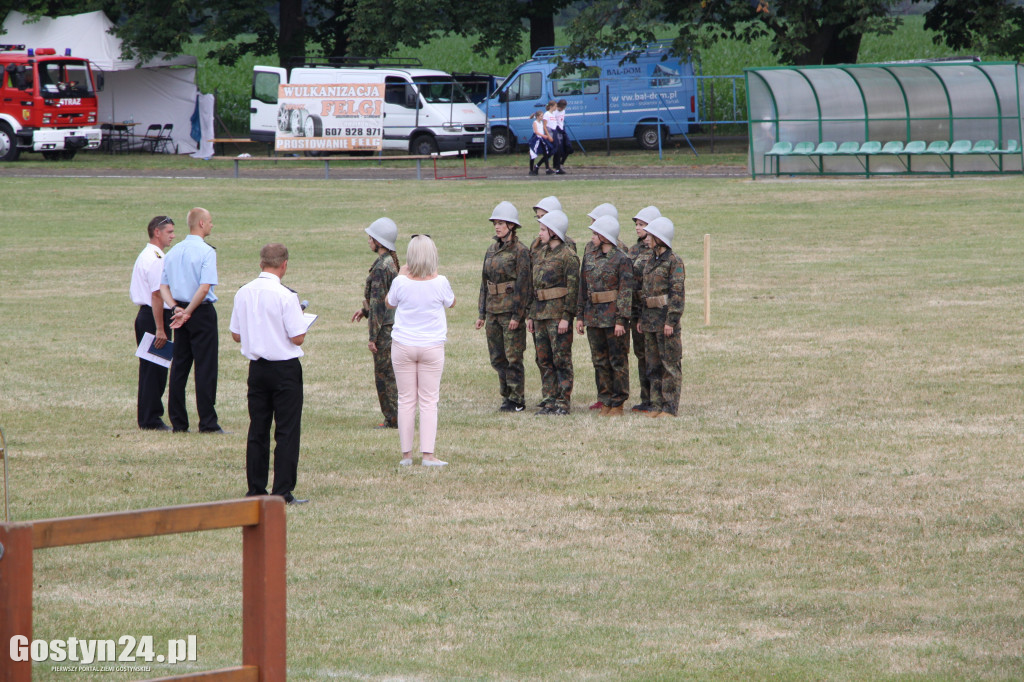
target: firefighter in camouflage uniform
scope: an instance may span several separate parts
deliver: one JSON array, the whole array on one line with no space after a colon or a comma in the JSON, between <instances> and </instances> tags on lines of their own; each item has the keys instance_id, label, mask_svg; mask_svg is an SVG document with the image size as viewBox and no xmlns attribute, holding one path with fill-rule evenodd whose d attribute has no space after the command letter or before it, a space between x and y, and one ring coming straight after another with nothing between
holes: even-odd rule
<instances>
[{"instance_id":1,"label":"firefighter in camouflage uniform","mask_svg":"<svg viewBox=\"0 0 1024 682\"><path fill-rule=\"evenodd\" d=\"M685 268L681 259L671 249L675 226L668 218L659 217L647 224L647 243L653 252L644 269L641 295L642 311L637 328L644 333L647 369L650 386L652 407L646 414L651 417L668 417L677 415L681 386L681 350L680 323L685 301Z\"/></svg>"},{"instance_id":2,"label":"firefighter in camouflage uniform","mask_svg":"<svg viewBox=\"0 0 1024 682\"><path fill-rule=\"evenodd\" d=\"M379 218L366 229L370 247L378 256L370 269L365 283L363 306L351 316L354 323L366 317L369 329L368 347L373 356L375 384L381 410L385 420L376 428L397 428L397 387L391 357L391 334L394 321L394 310L387 307L385 301L392 282L399 272L399 264L395 249L395 242L398 233L396 224L389 218Z\"/></svg>"},{"instance_id":3,"label":"firefighter in camouflage uniform","mask_svg":"<svg viewBox=\"0 0 1024 682\"><path fill-rule=\"evenodd\" d=\"M533 208L535 216L538 220L547 213L555 210L564 212L559 200L554 196L549 196L540 200ZM530 247L531 259L535 252L541 249L545 246L540 240L539 235L533 242ZM574 253L578 253L575 241L566 234L564 244L570 248Z\"/></svg>"},{"instance_id":4,"label":"firefighter in camouflage uniform","mask_svg":"<svg viewBox=\"0 0 1024 682\"><path fill-rule=\"evenodd\" d=\"M529 249L515 236L520 224L517 210L510 202L504 201L496 206L490 219L495 229L494 243L487 249L484 260L478 306L478 318L474 328L485 327L491 365L498 373L502 403L498 410L505 412L522 412L525 408L525 376L523 360L526 344L525 316L531 296L531 271Z\"/></svg>"},{"instance_id":5,"label":"firefighter in camouflage uniform","mask_svg":"<svg viewBox=\"0 0 1024 682\"><path fill-rule=\"evenodd\" d=\"M579 285L580 262L574 251L565 243L569 218L560 210L551 210L538 219L541 225L538 238L543 246L531 254L533 295L527 316L527 331L533 334L537 363L541 376L543 397L538 414L569 415L574 376L572 357L572 321L576 311Z\"/></svg>"},{"instance_id":6,"label":"firefighter in camouflage uniform","mask_svg":"<svg viewBox=\"0 0 1024 682\"><path fill-rule=\"evenodd\" d=\"M631 320L639 320L642 309L641 291L644 268L651 255L651 250L646 243L646 227L652 220L662 216L656 206L649 206L640 210L633 218L637 240L627 253L633 265L634 285ZM644 335L634 324L631 329L633 352L636 357L640 387L640 402L632 407L632 411L645 412L651 411L650 384L646 374Z\"/></svg>"},{"instance_id":7,"label":"firefighter in camouflage uniform","mask_svg":"<svg viewBox=\"0 0 1024 682\"><path fill-rule=\"evenodd\" d=\"M633 290L632 263L624 252L617 247L619 228L617 220L609 215L602 215L590 226L594 248L585 253L581 270L576 326L578 333L583 334L586 329L595 371L595 377L602 416L621 416L629 393L628 353L630 336L628 332Z\"/></svg>"}]
</instances>

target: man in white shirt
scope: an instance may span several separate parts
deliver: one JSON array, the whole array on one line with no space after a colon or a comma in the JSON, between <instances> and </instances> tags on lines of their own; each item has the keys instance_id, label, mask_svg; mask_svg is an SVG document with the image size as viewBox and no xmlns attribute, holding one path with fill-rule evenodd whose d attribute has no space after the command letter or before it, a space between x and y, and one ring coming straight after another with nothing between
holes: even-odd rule
<instances>
[{"instance_id":1,"label":"man in white shirt","mask_svg":"<svg viewBox=\"0 0 1024 682\"><path fill-rule=\"evenodd\" d=\"M130 284L130 298L139 309L134 323L137 345L147 332L155 336L153 347L159 349L164 347L172 334L170 330L171 316L161 297L160 286L164 260L164 251L169 247L175 236L173 220L167 216L155 216L147 227L149 241L135 261ZM164 411L162 399L167 382L168 371L165 367L140 358L137 400L137 422L140 429L166 431L171 429L162 419Z\"/></svg>"},{"instance_id":2,"label":"man in white shirt","mask_svg":"<svg viewBox=\"0 0 1024 682\"><path fill-rule=\"evenodd\" d=\"M248 388L248 406L250 418L246 453L248 489L247 496L267 495L269 468L271 422L275 423L274 481L271 494L282 496L288 504L301 504L309 501L293 497L297 476L303 395L302 370L299 358L304 355L301 348L308 326L296 293L280 283L288 267L288 250L281 244L267 244L260 251L262 273L256 279L241 287L235 295L230 327L233 341L241 343L241 353L249 359Z\"/></svg>"}]
</instances>

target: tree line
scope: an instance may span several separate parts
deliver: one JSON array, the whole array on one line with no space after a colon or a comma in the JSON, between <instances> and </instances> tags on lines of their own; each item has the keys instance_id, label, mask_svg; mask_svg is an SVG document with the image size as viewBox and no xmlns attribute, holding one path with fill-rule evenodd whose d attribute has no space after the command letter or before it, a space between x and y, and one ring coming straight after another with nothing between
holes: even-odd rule
<instances>
[{"instance_id":1,"label":"tree line","mask_svg":"<svg viewBox=\"0 0 1024 682\"><path fill-rule=\"evenodd\" d=\"M520 60L523 37L529 35L530 51L555 44L555 17L567 8L568 63L648 43L668 31L679 54L723 38L751 41L767 36L781 65L856 63L862 37L868 34L890 34L901 20L892 11L905 0L543 0L282 0L276 6L251 0L0 0L0 17L12 9L38 16L58 16L102 9L115 23L127 57L151 58L158 52L178 52L197 35L209 46L208 57L230 66L245 54L277 56L282 65L297 57L387 57L400 43L413 48L441 35L456 34L474 39L474 50L511 63ZM910 0L925 7L925 28L936 32L936 39L953 51L1002 56L1019 60L1024 44L1024 7L1021 0Z\"/></svg>"}]
</instances>

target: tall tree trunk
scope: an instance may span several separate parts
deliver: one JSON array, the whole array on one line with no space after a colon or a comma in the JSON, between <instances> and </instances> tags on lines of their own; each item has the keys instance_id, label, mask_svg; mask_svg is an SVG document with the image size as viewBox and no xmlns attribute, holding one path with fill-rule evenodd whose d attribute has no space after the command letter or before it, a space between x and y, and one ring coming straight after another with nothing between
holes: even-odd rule
<instances>
[{"instance_id":1,"label":"tall tree trunk","mask_svg":"<svg viewBox=\"0 0 1024 682\"><path fill-rule=\"evenodd\" d=\"M305 45L305 22L302 10L302 0L281 0L280 5L280 14L278 46L278 56L282 65L287 65L292 58L299 58L304 59L306 54Z\"/></svg>"},{"instance_id":2,"label":"tall tree trunk","mask_svg":"<svg viewBox=\"0 0 1024 682\"><path fill-rule=\"evenodd\" d=\"M539 14L532 14L528 15L530 26L530 53L532 54L541 47L547 47L555 45L554 15L550 12Z\"/></svg>"}]
</instances>

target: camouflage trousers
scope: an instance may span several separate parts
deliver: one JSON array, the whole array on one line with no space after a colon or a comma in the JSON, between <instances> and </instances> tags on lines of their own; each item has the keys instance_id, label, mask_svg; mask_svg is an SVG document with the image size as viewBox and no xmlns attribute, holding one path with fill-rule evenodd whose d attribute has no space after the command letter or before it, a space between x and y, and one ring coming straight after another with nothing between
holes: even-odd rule
<instances>
[{"instance_id":1,"label":"camouflage trousers","mask_svg":"<svg viewBox=\"0 0 1024 682\"><path fill-rule=\"evenodd\" d=\"M640 402L643 404L650 404L650 382L646 374L645 340L644 333L637 331L635 321L630 325L633 347L633 353L637 360L637 364L640 387Z\"/></svg>"},{"instance_id":2,"label":"camouflage trousers","mask_svg":"<svg viewBox=\"0 0 1024 682\"><path fill-rule=\"evenodd\" d=\"M617 407L622 405L629 397L629 366L628 359L630 340L629 332L616 338L613 327L601 328L588 326L587 334L594 366L598 399L607 407Z\"/></svg>"},{"instance_id":3,"label":"camouflage trousers","mask_svg":"<svg viewBox=\"0 0 1024 682\"><path fill-rule=\"evenodd\" d=\"M672 336L665 336L662 332L653 333L649 332L645 333L645 342L647 362L646 373L650 383L651 403L662 411L675 415L678 409L681 386L681 337L678 327Z\"/></svg>"},{"instance_id":4,"label":"camouflage trousers","mask_svg":"<svg viewBox=\"0 0 1024 682\"><path fill-rule=\"evenodd\" d=\"M558 333L559 319L534 320L534 331L533 335L536 354L536 360L541 376L543 401L554 407L570 408L574 377L572 354L573 333L572 326L563 334Z\"/></svg>"},{"instance_id":5,"label":"camouflage trousers","mask_svg":"<svg viewBox=\"0 0 1024 682\"><path fill-rule=\"evenodd\" d=\"M516 403L525 405L525 375L523 359L526 346L526 330L524 320L515 331L509 331L508 325L512 318L512 313L487 313L485 321L485 329L491 365L498 374L500 386L500 396Z\"/></svg>"},{"instance_id":6,"label":"camouflage trousers","mask_svg":"<svg viewBox=\"0 0 1024 682\"><path fill-rule=\"evenodd\" d=\"M377 347L377 352L373 354L375 384L381 411L388 425L397 426L397 389L395 376L391 358L391 350L392 344L391 333L393 325L388 324L381 327L375 340Z\"/></svg>"}]
</instances>

